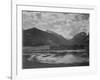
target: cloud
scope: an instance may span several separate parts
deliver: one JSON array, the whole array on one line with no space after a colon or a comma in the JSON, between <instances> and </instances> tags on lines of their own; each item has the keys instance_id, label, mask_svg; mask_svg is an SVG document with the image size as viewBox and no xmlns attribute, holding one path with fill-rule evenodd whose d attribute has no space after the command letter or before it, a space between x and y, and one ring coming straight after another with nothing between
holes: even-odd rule
<instances>
[{"instance_id":1,"label":"cloud","mask_svg":"<svg viewBox=\"0 0 100 80\"><path fill-rule=\"evenodd\" d=\"M82 14L76 13L64 13L48 12L40 12L24 11L22 12L23 20L22 18L23 24L23 29L27 29L31 28L36 27L42 30L50 30L55 32L59 34L68 39L72 38L73 36L80 32L84 32L88 33L89 31L89 14L84 14L80 13Z\"/></svg>"}]
</instances>

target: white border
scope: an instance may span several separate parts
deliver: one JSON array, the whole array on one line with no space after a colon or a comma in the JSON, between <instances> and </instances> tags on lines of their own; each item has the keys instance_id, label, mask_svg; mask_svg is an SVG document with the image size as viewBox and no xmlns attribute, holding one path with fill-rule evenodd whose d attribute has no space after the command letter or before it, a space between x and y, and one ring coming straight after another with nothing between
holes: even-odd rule
<instances>
[{"instance_id":1,"label":"white border","mask_svg":"<svg viewBox=\"0 0 100 80\"><path fill-rule=\"evenodd\" d=\"M17 6L13 8L12 23L12 51L13 55L12 53L12 79L22 79L20 80L31 78L39 78L39 77L41 78L57 76L78 75L83 74L81 75L86 75L91 73L95 73L96 71L96 43L96 19L95 21L96 17L95 8L91 7L90 9L90 7L86 9L83 9L87 7L74 7L77 8L78 9L73 9L75 8L72 6L53 7L55 6L51 7L50 6L48 7L44 6L43 8L41 5L41 7L34 5L30 5L29 3L27 7L24 3L24 7L23 4L18 4L20 5L15 5ZM52 68L48 68L34 69L30 69L22 70L22 42L22 14L21 15L22 10L40 11L44 11L65 12L82 13L89 13L90 15L90 66L78 67L80 66L76 67L68 67ZM69 7L73 7L74 8L67 8Z\"/></svg>"}]
</instances>

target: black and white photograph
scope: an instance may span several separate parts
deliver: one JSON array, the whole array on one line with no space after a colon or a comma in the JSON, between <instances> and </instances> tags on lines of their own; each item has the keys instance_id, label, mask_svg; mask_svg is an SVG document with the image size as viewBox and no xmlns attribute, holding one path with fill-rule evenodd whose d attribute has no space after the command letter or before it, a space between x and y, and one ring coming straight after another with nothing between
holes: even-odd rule
<instances>
[{"instance_id":1,"label":"black and white photograph","mask_svg":"<svg viewBox=\"0 0 100 80\"><path fill-rule=\"evenodd\" d=\"M40 11L33 11L23 10L22 13L22 50L23 48L22 59L23 69L41 68L60 67L67 67L84 66L89 66L89 28L89 14L87 13L82 13L58 12Z\"/></svg>"}]
</instances>

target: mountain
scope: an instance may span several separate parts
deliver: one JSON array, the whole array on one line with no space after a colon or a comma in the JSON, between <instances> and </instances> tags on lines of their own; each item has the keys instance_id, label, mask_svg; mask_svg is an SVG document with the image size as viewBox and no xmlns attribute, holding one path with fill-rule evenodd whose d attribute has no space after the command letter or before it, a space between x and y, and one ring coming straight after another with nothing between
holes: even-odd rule
<instances>
[{"instance_id":1,"label":"mountain","mask_svg":"<svg viewBox=\"0 0 100 80\"><path fill-rule=\"evenodd\" d=\"M85 45L89 44L89 33L88 36L85 32L81 32L79 33L72 38L72 40L71 40L74 45Z\"/></svg>"},{"instance_id":2,"label":"mountain","mask_svg":"<svg viewBox=\"0 0 100 80\"><path fill-rule=\"evenodd\" d=\"M88 51L89 47L89 34L88 36L85 32L81 32L77 34L70 40L70 44L71 48L76 49L87 49Z\"/></svg>"},{"instance_id":3,"label":"mountain","mask_svg":"<svg viewBox=\"0 0 100 80\"><path fill-rule=\"evenodd\" d=\"M89 45L89 34L88 36L85 32L81 32L75 35L72 39L68 40L66 39L62 36L52 31L43 31L39 29L35 28L31 28L33 29L23 30L23 46L38 46L43 45L58 46L66 46L64 47L69 46L73 46L77 45L78 46L83 45L81 46Z\"/></svg>"},{"instance_id":4,"label":"mountain","mask_svg":"<svg viewBox=\"0 0 100 80\"><path fill-rule=\"evenodd\" d=\"M49 33L45 31L40 30L36 28L31 28L33 29L23 30L23 46L35 46L44 45L48 45L55 46L62 45L66 44L67 40L65 38L60 35Z\"/></svg>"}]
</instances>

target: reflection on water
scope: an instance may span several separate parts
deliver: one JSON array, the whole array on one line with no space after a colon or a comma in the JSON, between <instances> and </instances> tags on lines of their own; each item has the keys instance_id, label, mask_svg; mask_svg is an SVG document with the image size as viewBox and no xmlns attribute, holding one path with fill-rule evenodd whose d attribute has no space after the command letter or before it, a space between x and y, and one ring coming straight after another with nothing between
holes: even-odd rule
<instances>
[{"instance_id":1,"label":"reflection on water","mask_svg":"<svg viewBox=\"0 0 100 80\"><path fill-rule=\"evenodd\" d=\"M88 55L89 54L85 52L77 53L79 52L75 53L74 52L72 53L58 53L60 54L56 53L33 53L29 58L28 56L27 60L33 62L34 64L34 61L37 61L41 63L55 64L61 64L59 63L68 64L71 63L69 64L77 63L88 62L89 60Z\"/></svg>"}]
</instances>

